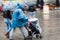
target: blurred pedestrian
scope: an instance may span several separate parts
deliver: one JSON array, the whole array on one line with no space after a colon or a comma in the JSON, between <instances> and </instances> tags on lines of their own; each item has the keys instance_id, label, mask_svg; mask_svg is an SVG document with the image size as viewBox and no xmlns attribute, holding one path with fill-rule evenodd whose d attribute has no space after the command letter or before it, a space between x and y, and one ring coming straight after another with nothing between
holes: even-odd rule
<instances>
[{"instance_id":1,"label":"blurred pedestrian","mask_svg":"<svg viewBox=\"0 0 60 40\"><path fill-rule=\"evenodd\" d=\"M13 34L14 36L13 32L14 34L14 29L17 28L19 28L20 29L22 34L23 34L24 38L24 40L26 40L26 38L28 35L28 33L25 27L24 27L28 22L28 18L23 12L21 9L21 5L19 4L17 4L16 8L13 12L12 17L12 22L11 26L12 30L10 32L10 37L9 35L10 38L8 39L13 40Z\"/></svg>"},{"instance_id":2,"label":"blurred pedestrian","mask_svg":"<svg viewBox=\"0 0 60 40\"><path fill-rule=\"evenodd\" d=\"M28 8L29 14L29 18L34 18L35 17L36 7L34 4L33 6L29 6L29 10Z\"/></svg>"},{"instance_id":3,"label":"blurred pedestrian","mask_svg":"<svg viewBox=\"0 0 60 40\"><path fill-rule=\"evenodd\" d=\"M59 0L56 0L56 6L59 7L60 5Z\"/></svg>"},{"instance_id":4,"label":"blurred pedestrian","mask_svg":"<svg viewBox=\"0 0 60 40\"><path fill-rule=\"evenodd\" d=\"M11 24L10 20L11 22L11 17L10 10L7 10L3 12L4 21L6 25L6 34L5 35L8 39L9 35L9 32L11 28L10 29L11 25Z\"/></svg>"},{"instance_id":5,"label":"blurred pedestrian","mask_svg":"<svg viewBox=\"0 0 60 40\"><path fill-rule=\"evenodd\" d=\"M44 4L44 1L42 0L37 0L36 5L37 7L42 9Z\"/></svg>"}]
</instances>

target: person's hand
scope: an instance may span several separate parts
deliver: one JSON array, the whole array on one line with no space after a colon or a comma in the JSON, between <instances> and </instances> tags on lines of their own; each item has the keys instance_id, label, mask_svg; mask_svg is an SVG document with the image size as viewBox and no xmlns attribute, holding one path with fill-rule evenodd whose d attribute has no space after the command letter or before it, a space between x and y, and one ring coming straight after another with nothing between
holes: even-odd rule
<instances>
[{"instance_id":1,"label":"person's hand","mask_svg":"<svg viewBox=\"0 0 60 40\"><path fill-rule=\"evenodd\" d=\"M30 22L27 23L30 24Z\"/></svg>"}]
</instances>

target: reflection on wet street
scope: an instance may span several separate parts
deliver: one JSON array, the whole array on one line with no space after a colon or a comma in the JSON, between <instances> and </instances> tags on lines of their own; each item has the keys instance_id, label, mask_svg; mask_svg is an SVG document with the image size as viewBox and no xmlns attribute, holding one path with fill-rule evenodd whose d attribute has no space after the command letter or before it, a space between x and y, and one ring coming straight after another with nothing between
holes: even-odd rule
<instances>
[{"instance_id":1,"label":"reflection on wet street","mask_svg":"<svg viewBox=\"0 0 60 40\"><path fill-rule=\"evenodd\" d=\"M44 36L44 40L59 40L60 38L60 10L52 10L54 11L50 11L49 18L49 20L47 21L42 22L44 23L43 30L44 32L42 33L46 36Z\"/></svg>"},{"instance_id":2,"label":"reflection on wet street","mask_svg":"<svg viewBox=\"0 0 60 40\"><path fill-rule=\"evenodd\" d=\"M41 40L60 40L60 10L53 10L51 11L50 11L49 15L49 19L48 20L44 20L43 16L43 12L39 11L41 12L39 13L40 12L36 13L37 18L40 20L40 23L42 30L43 39ZM5 25L3 21L3 19L0 15L0 40L7 40L5 36L4 37L5 31ZM19 29L16 29L15 34L14 32L14 36L15 40L19 40L23 38L21 34L20 33ZM17 32L17 30L18 30L18 31Z\"/></svg>"}]
</instances>

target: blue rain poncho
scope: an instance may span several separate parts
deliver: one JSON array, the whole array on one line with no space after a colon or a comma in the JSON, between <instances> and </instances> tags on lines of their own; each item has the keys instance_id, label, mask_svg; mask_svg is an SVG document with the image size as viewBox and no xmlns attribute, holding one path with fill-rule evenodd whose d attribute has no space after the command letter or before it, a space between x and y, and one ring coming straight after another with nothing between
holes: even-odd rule
<instances>
[{"instance_id":1,"label":"blue rain poncho","mask_svg":"<svg viewBox=\"0 0 60 40\"><path fill-rule=\"evenodd\" d=\"M27 24L28 20L28 18L20 8L21 8L19 4L16 9L14 11L12 15L12 26L10 27L15 28L20 27L18 28L22 27Z\"/></svg>"}]
</instances>

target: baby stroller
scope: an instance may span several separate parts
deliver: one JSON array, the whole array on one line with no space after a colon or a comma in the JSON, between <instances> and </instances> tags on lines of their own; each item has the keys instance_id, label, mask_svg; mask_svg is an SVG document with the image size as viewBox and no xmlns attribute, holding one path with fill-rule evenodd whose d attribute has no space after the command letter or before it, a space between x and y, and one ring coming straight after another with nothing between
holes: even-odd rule
<instances>
[{"instance_id":1,"label":"baby stroller","mask_svg":"<svg viewBox=\"0 0 60 40\"><path fill-rule=\"evenodd\" d=\"M40 38L41 39L42 38L41 31L41 27L40 27L38 18L31 18L27 21L29 21L28 24L27 31L28 29L29 36L33 38L34 35L36 35L36 38Z\"/></svg>"}]
</instances>

